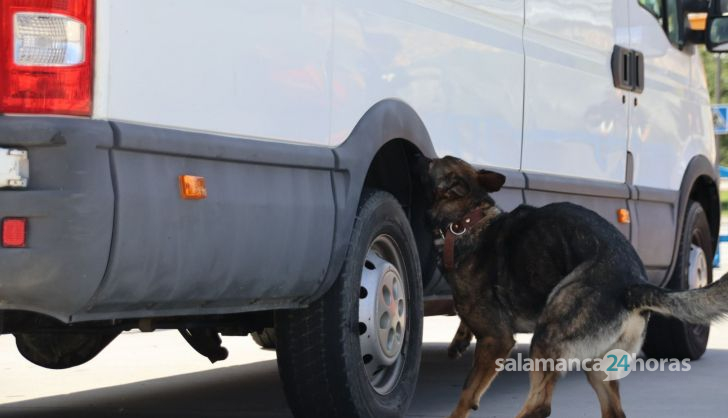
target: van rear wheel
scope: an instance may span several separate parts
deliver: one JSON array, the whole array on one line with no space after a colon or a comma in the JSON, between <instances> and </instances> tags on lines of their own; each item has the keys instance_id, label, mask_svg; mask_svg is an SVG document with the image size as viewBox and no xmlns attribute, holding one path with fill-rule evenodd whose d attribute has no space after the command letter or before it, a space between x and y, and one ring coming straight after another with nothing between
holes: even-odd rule
<instances>
[{"instance_id":1,"label":"van rear wheel","mask_svg":"<svg viewBox=\"0 0 728 418\"><path fill-rule=\"evenodd\" d=\"M396 199L388 193L378 191L366 193L361 201L342 272L334 285L323 297L306 309L283 312L276 319L278 366L290 408L296 417L400 417L404 415L414 394L419 367L423 320L423 308L420 266L414 238L408 220Z\"/></svg>"},{"instance_id":2,"label":"van rear wheel","mask_svg":"<svg viewBox=\"0 0 728 418\"><path fill-rule=\"evenodd\" d=\"M674 272L667 288L681 290L700 288L712 283L712 261L713 257L711 233L705 211L699 203L694 201L689 201L678 251L679 251ZM706 349L711 326L688 324L673 318L667 318L654 314L650 321L643 349L646 355L653 358L682 359L697 360L703 355Z\"/></svg>"}]
</instances>

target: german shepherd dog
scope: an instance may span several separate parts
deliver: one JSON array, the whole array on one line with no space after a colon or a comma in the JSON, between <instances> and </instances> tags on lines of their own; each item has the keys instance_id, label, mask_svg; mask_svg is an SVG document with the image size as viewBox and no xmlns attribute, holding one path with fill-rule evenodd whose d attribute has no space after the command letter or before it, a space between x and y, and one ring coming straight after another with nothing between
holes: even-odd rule
<instances>
[{"instance_id":1,"label":"german shepherd dog","mask_svg":"<svg viewBox=\"0 0 728 418\"><path fill-rule=\"evenodd\" d=\"M478 408L480 399L497 374L496 359L507 359L514 344L514 332L534 333L529 353L532 359L599 359L612 349L621 349L629 353L640 352L650 313L654 312L692 323L706 324L728 313L728 279L718 281L702 289L687 291L668 291L647 283L645 270L634 248L615 227L594 212L571 203L557 203L538 208L523 205L506 214L496 206L489 193L498 191L506 180L502 174L476 169L453 156L436 160L423 160L422 169L432 192L431 223L442 237L434 243L440 249L444 274L452 289L455 306L462 323L449 349L450 356L457 356L467 348L473 335L477 338L473 366L451 418L462 418ZM530 371L530 391L518 418L550 416L552 392L561 372L552 370ZM588 380L598 396L603 418L624 417L617 381L604 381L605 371L586 372Z\"/></svg>"}]
</instances>

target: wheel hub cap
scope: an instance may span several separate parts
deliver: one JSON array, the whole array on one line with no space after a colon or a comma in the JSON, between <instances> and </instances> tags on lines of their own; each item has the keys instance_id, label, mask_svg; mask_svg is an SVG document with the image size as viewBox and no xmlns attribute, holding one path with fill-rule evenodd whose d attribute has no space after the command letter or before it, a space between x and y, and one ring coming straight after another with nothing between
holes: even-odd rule
<instances>
[{"instance_id":1,"label":"wheel hub cap","mask_svg":"<svg viewBox=\"0 0 728 418\"><path fill-rule=\"evenodd\" d=\"M362 272L359 300L359 328L361 353L367 376L376 391L383 394L388 392L396 383L401 369L402 348L404 344L407 326L407 314L406 285L401 273L401 263L396 245L387 236L376 238L367 254Z\"/></svg>"},{"instance_id":2,"label":"wheel hub cap","mask_svg":"<svg viewBox=\"0 0 728 418\"><path fill-rule=\"evenodd\" d=\"M704 252L701 247L695 244L691 244L688 272L688 281L690 289L702 288L708 285L708 269L707 260Z\"/></svg>"}]
</instances>

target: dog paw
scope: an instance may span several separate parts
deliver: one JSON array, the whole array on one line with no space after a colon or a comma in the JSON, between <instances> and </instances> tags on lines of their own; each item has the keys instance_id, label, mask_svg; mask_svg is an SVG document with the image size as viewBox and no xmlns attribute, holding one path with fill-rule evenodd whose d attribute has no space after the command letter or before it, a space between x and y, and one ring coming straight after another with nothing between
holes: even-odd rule
<instances>
[{"instance_id":1,"label":"dog paw","mask_svg":"<svg viewBox=\"0 0 728 418\"><path fill-rule=\"evenodd\" d=\"M551 414L551 406L542 406L535 409L525 413L521 414L518 418L548 418Z\"/></svg>"},{"instance_id":2,"label":"dog paw","mask_svg":"<svg viewBox=\"0 0 728 418\"><path fill-rule=\"evenodd\" d=\"M456 411L454 412L447 417L450 418L468 418L469 416L469 411L462 412L460 411Z\"/></svg>"}]
</instances>

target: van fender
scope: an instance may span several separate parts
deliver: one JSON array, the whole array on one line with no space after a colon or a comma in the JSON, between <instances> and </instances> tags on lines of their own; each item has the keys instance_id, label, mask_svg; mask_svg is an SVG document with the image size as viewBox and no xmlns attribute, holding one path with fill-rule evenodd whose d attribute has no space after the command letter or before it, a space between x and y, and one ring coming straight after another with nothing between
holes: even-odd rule
<instances>
[{"instance_id":1,"label":"van fender","mask_svg":"<svg viewBox=\"0 0 728 418\"><path fill-rule=\"evenodd\" d=\"M334 283L341 271L351 236L359 202L368 170L378 151L391 140L402 139L412 144L426 157L433 158L437 156L425 125L414 109L404 101L396 99L384 99L371 107L358 122L347 139L338 147L334 149L335 161L335 168L332 172L332 183L334 188L336 220L331 260L323 281L318 289L303 302L308 303L321 297Z\"/></svg>"}]
</instances>

